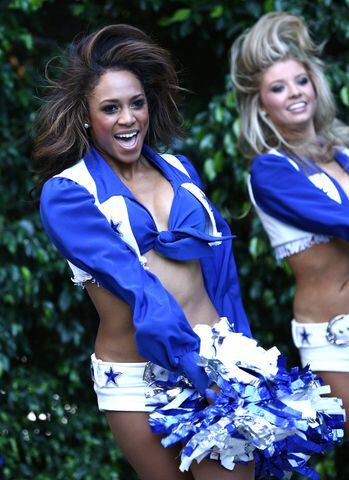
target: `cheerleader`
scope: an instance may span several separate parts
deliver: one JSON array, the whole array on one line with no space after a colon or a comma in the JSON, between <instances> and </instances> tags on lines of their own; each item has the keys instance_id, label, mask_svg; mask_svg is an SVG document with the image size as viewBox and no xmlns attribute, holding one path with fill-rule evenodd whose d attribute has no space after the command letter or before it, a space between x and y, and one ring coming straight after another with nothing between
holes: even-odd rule
<instances>
[{"instance_id":1,"label":"cheerleader","mask_svg":"<svg viewBox=\"0 0 349 480\"><path fill-rule=\"evenodd\" d=\"M335 104L323 71L323 65L319 57L320 49L312 40L306 26L300 18L284 12L274 12L265 15L249 30L242 34L232 45L231 72L241 118L240 144L243 150L252 157L249 184L250 197L269 237L277 259L286 259L292 270L295 280L295 292L291 328L293 340L299 350L302 366L308 365L331 386L332 395L342 398L347 412L349 408L349 169L349 128L335 119Z\"/></svg>"}]
</instances>

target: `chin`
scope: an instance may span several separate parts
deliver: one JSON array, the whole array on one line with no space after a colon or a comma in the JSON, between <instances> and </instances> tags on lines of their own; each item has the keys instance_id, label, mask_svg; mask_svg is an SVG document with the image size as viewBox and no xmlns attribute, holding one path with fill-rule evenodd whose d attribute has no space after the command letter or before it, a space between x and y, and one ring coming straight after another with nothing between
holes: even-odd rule
<instances>
[{"instance_id":1,"label":"chin","mask_svg":"<svg viewBox=\"0 0 349 480\"><path fill-rule=\"evenodd\" d=\"M135 162L138 161L141 155L141 150L140 150L136 152L125 152L117 154L114 158L118 161L124 163L130 164Z\"/></svg>"}]
</instances>

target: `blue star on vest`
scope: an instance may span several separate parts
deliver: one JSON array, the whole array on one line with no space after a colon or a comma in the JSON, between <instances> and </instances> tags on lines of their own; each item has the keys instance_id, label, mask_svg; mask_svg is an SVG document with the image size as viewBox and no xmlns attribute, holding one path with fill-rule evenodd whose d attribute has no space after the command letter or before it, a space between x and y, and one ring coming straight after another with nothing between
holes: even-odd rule
<instances>
[{"instance_id":1,"label":"blue star on vest","mask_svg":"<svg viewBox=\"0 0 349 480\"><path fill-rule=\"evenodd\" d=\"M301 333L301 339L303 344L305 343L310 344L309 340L309 336L312 335L306 331L305 327L303 327L303 329Z\"/></svg>"},{"instance_id":2,"label":"blue star on vest","mask_svg":"<svg viewBox=\"0 0 349 480\"><path fill-rule=\"evenodd\" d=\"M119 372L114 372L111 366L109 371L110 372L106 371L103 373L107 376L106 385L110 382L114 383L116 386L118 385L116 379L117 378L121 375L123 374Z\"/></svg>"},{"instance_id":3,"label":"blue star on vest","mask_svg":"<svg viewBox=\"0 0 349 480\"><path fill-rule=\"evenodd\" d=\"M122 223L121 219L120 221L115 222L117 223L112 223L111 225L115 232L122 237L122 233L120 229Z\"/></svg>"}]
</instances>

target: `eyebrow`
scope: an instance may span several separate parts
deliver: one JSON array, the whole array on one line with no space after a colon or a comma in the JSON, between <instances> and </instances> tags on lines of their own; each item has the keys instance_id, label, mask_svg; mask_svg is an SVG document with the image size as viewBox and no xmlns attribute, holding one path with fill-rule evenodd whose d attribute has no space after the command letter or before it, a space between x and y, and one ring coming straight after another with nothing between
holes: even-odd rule
<instances>
[{"instance_id":1,"label":"eyebrow","mask_svg":"<svg viewBox=\"0 0 349 480\"><path fill-rule=\"evenodd\" d=\"M104 99L99 102L100 105L106 102L112 102L116 103L120 101L119 99L115 98L106 98L108 99ZM141 92L135 95L130 98L130 102L131 101L137 100L136 99L141 97L145 97L145 94Z\"/></svg>"},{"instance_id":2,"label":"eyebrow","mask_svg":"<svg viewBox=\"0 0 349 480\"><path fill-rule=\"evenodd\" d=\"M271 86L273 83L281 83L285 81L285 79L281 78L283 79L278 79L274 80L271 82L270 83ZM303 75L308 76L310 75L305 71L303 72L298 74L293 78L297 78Z\"/></svg>"}]
</instances>

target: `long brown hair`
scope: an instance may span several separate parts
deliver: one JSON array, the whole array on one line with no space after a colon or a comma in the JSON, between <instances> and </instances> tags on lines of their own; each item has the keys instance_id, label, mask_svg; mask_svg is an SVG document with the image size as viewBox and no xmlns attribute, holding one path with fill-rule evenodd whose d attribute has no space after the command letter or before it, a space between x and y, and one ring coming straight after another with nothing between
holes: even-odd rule
<instances>
[{"instance_id":1,"label":"long brown hair","mask_svg":"<svg viewBox=\"0 0 349 480\"><path fill-rule=\"evenodd\" d=\"M37 136L33 152L34 169L39 176L39 186L47 179L74 164L80 159L90 144L89 136L83 124L88 120L88 98L103 74L109 70L126 70L132 72L140 81L144 89L149 109L150 120L148 132L145 141L152 146L159 144L168 145L173 137L181 133L182 118L178 108L180 89L175 69L168 52L156 44L143 31L129 25L119 24L107 26L71 44L60 68L61 73L58 79L53 80L46 74L48 92L38 113L36 123Z\"/></svg>"}]
</instances>

